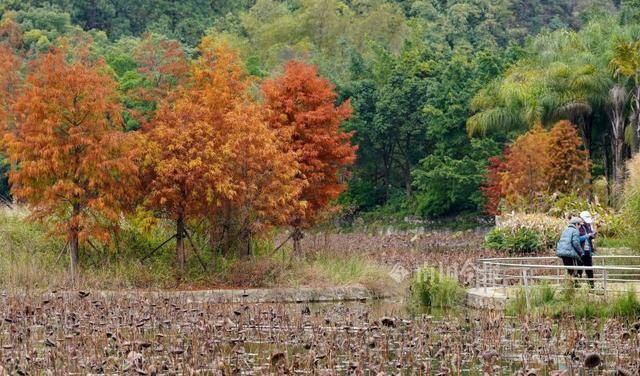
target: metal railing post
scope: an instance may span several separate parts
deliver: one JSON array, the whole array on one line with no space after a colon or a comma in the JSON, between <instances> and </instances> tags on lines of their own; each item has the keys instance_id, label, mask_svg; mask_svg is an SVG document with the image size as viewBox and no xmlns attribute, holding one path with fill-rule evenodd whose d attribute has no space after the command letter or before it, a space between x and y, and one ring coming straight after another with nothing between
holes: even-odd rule
<instances>
[{"instance_id":1,"label":"metal railing post","mask_svg":"<svg viewBox=\"0 0 640 376\"><path fill-rule=\"evenodd\" d=\"M607 277L607 271L605 268L603 271L603 286L605 299L606 299L608 294Z\"/></svg>"}]
</instances>

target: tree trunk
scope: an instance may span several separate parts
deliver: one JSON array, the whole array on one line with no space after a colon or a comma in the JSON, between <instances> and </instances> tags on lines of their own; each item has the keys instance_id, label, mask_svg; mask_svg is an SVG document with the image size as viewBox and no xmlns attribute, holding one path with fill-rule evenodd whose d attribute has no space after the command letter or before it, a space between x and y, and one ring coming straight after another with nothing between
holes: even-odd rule
<instances>
[{"instance_id":1,"label":"tree trunk","mask_svg":"<svg viewBox=\"0 0 640 376\"><path fill-rule=\"evenodd\" d=\"M223 221L221 222L212 217L209 229L209 241L211 257L210 266L212 269L215 267L216 259L219 253L222 246L223 239L225 235L226 231L225 222Z\"/></svg>"},{"instance_id":2,"label":"tree trunk","mask_svg":"<svg viewBox=\"0 0 640 376\"><path fill-rule=\"evenodd\" d=\"M611 171L610 162L609 144L606 135L603 138L603 157L604 171L606 183L606 205L611 207L612 203L611 201L612 196L611 187L611 176L610 169Z\"/></svg>"},{"instance_id":3,"label":"tree trunk","mask_svg":"<svg viewBox=\"0 0 640 376\"><path fill-rule=\"evenodd\" d=\"M79 248L79 228L77 222L77 218L80 213L80 206L74 203L72 211L72 218L73 224L70 229L70 257L69 272L73 281L75 281L77 271Z\"/></svg>"},{"instance_id":4,"label":"tree trunk","mask_svg":"<svg viewBox=\"0 0 640 376\"><path fill-rule=\"evenodd\" d=\"M208 236L209 234L209 242L211 258L211 264L212 266L215 262L216 254L217 254L216 250L217 250L220 238L219 230L217 224L213 223L209 226Z\"/></svg>"},{"instance_id":5,"label":"tree trunk","mask_svg":"<svg viewBox=\"0 0 640 376\"><path fill-rule=\"evenodd\" d=\"M593 157L592 142L591 135L593 127L593 114L589 115L583 116L578 117L574 123L578 126L579 133L583 142L584 147L589 153L589 157L592 161L594 156Z\"/></svg>"},{"instance_id":6,"label":"tree trunk","mask_svg":"<svg viewBox=\"0 0 640 376\"><path fill-rule=\"evenodd\" d=\"M243 230L241 234L240 233L239 250L239 254L241 258L245 258L250 256L251 254L251 235L250 231Z\"/></svg>"},{"instance_id":7,"label":"tree trunk","mask_svg":"<svg viewBox=\"0 0 640 376\"><path fill-rule=\"evenodd\" d=\"M615 85L610 91L610 111L612 138L613 166L614 182L614 194L617 199L622 189L624 179L624 160L625 116L625 112L628 102L628 93L625 88L619 85Z\"/></svg>"},{"instance_id":8,"label":"tree trunk","mask_svg":"<svg viewBox=\"0 0 640 376\"><path fill-rule=\"evenodd\" d=\"M384 186L385 198L385 202L389 200L390 196L390 158L388 158L385 154L383 157L383 176Z\"/></svg>"},{"instance_id":9,"label":"tree trunk","mask_svg":"<svg viewBox=\"0 0 640 376\"><path fill-rule=\"evenodd\" d=\"M78 259L79 247L79 241L77 228L72 228L70 234L70 257L69 272L73 281L75 281L76 276Z\"/></svg>"},{"instance_id":10,"label":"tree trunk","mask_svg":"<svg viewBox=\"0 0 640 376\"><path fill-rule=\"evenodd\" d=\"M617 198L622 190L624 184L625 176L624 146L624 138L614 138L612 147L613 153L613 162L614 184L614 193Z\"/></svg>"},{"instance_id":11,"label":"tree trunk","mask_svg":"<svg viewBox=\"0 0 640 376\"><path fill-rule=\"evenodd\" d=\"M182 274L184 274L185 268L185 258L186 260L184 243L185 231L185 223L183 215L180 215L176 222L177 227L176 232L176 254L179 267Z\"/></svg>"},{"instance_id":12,"label":"tree trunk","mask_svg":"<svg viewBox=\"0 0 640 376\"><path fill-rule=\"evenodd\" d=\"M405 193L407 197L411 197L412 195L412 188L411 167L409 161L405 161L405 164L402 169L405 188Z\"/></svg>"},{"instance_id":13,"label":"tree trunk","mask_svg":"<svg viewBox=\"0 0 640 376\"><path fill-rule=\"evenodd\" d=\"M411 165L411 158L410 154L411 148L410 138L408 136L405 142L405 147L403 169L403 175L405 187L405 192L407 197L412 197L412 188Z\"/></svg>"},{"instance_id":14,"label":"tree trunk","mask_svg":"<svg viewBox=\"0 0 640 376\"><path fill-rule=\"evenodd\" d=\"M293 250L294 256L300 258L302 257L302 253L301 240L303 239L304 235L300 228L296 227L293 230L293 234L292 238L293 242Z\"/></svg>"},{"instance_id":15,"label":"tree trunk","mask_svg":"<svg viewBox=\"0 0 640 376\"><path fill-rule=\"evenodd\" d=\"M229 256L231 253L232 244L232 240L231 236L232 228L230 222L226 219L223 225L222 242L222 253L223 257Z\"/></svg>"}]
</instances>

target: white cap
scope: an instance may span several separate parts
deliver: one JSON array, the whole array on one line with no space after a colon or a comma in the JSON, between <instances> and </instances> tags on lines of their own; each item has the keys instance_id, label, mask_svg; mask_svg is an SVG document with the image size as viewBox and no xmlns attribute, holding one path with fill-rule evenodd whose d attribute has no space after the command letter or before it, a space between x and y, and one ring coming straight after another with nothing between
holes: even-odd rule
<instances>
[{"instance_id":1,"label":"white cap","mask_svg":"<svg viewBox=\"0 0 640 376\"><path fill-rule=\"evenodd\" d=\"M580 213L580 217L584 222L588 224L592 224L594 220L590 213L588 211L584 211Z\"/></svg>"}]
</instances>

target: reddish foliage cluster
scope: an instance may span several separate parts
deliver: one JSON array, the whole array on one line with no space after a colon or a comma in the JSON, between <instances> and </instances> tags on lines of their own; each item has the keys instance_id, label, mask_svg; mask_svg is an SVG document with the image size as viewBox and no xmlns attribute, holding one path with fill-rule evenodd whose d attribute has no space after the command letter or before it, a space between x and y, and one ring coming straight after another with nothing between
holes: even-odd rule
<instances>
[{"instance_id":1,"label":"reddish foliage cluster","mask_svg":"<svg viewBox=\"0 0 640 376\"><path fill-rule=\"evenodd\" d=\"M339 106L335 105L337 95L332 84L327 80L319 76L315 67L296 61L292 61L286 65L284 74L280 77L265 82L262 87L269 124L278 134L283 141L282 145L296 154L300 167L299 179L304 184L299 198L307 203L303 211L291 223L297 227L305 227L311 225L318 217L318 212L326 208L332 200L336 199L344 187L339 174L342 169L354 162L357 147L350 145L351 133L342 132L339 125L352 114L350 104L346 102Z\"/></svg>"},{"instance_id":2,"label":"reddish foliage cluster","mask_svg":"<svg viewBox=\"0 0 640 376\"><path fill-rule=\"evenodd\" d=\"M487 167L486 180L485 184L481 188L482 191L486 199L485 206L485 211L487 214L495 216L500 214L500 204L504 194L501 183L502 175L505 171L507 167L506 162L509 152L509 148L505 147L502 155L489 158L489 166Z\"/></svg>"},{"instance_id":3,"label":"reddish foliage cluster","mask_svg":"<svg viewBox=\"0 0 640 376\"><path fill-rule=\"evenodd\" d=\"M554 193L581 193L585 191L590 175L590 163L587 152L584 148L580 137L574 125L567 121L560 121L554 125L550 131L546 131L539 125L534 126L530 131L521 136L506 150L503 155L489 160L490 165L487 174L487 182L483 189L487 201L486 208L487 214L496 215L500 213L500 208L502 201L508 207L523 210L533 210L540 204L544 197Z\"/></svg>"},{"instance_id":4,"label":"reddish foliage cluster","mask_svg":"<svg viewBox=\"0 0 640 376\"><path fill-rule=\"evenodd\" d=\"M19 26L16 22L9 17L5 17L0 20L0 39L10 48L15 49L20 49L23 45L23 36Z\"/></svg>"},{"instance_id":5,"label":"reddish foliage cluster","mask_svg":"<svg viewBox=\"0 0 640 376\"><path fill-rule=\"evenodd\" d=\"M201 57L194 63L188 84L177 88L177 92L161 103L148 136L147 152L148 164L153 169L148 202L151 207L164 210L179 222L195 216L206 217L230 231L229 227L245 238L269 225L285 223L298 206L299 185L294 181L298 166L292 152L282 150L276 136L263 119L258 105L252 102L248 90L250 81L242 66L242 62L233 51L206 38L200 47Z\"/></svg>"},{"instance_id":6,"label":"reddish foliage cluster","mask_svg":"<svg viewBox=\"0 0 640 376\"><path fill-rule=\"evenodd\" d=\"M4 129L6 126L7 117L9 112L9 108L14 98L14 92L18 83L18 76L17 72L20 64L18 57L14 55L10 48L6 45L0 44L0 129Z\"/></svg>"},{"instance_id":7,"label":"reddish foliage cluster","mask_svg":"<svg viewBox=\"0 0 640 376\"><path fill-rule=\"evenodd\" d=\"M551 130L548 150L549 156L549 164L547 173L549 184L549 189L553 192L565 192L576 191L580 193L586 188L586 183L590 177L590 170L591 164L589 158L589 152L583 146L582 140L575 126L568 121L559 121Z\"/></svg>"},{"instance_id":8,"label":"reddish foliage cluster","mask_svg":"<svg viewBox=\"0 0 640 376\"><path fill-rule=\"evenodd\" d=\"M506 162L506 168L501 182L504 195L508 204L515 206L520 206L524 205L529 206L533 205L537 197L547 191L548 183L547 176L547 172L550 160L548 152L549 140L549 134L540 125L536 125L532 130L517 138L511 147L509 156Z\"/></svg>"}]
</instances>

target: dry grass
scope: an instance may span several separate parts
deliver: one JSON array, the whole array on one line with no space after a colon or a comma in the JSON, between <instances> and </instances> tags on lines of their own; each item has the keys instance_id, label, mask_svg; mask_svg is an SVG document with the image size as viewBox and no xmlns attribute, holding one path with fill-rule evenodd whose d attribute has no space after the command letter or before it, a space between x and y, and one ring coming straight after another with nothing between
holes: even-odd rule
<instances>
[{"instance_id":1,"label":"dry grass","mask_svg":"<svg viewBox=\"0 0 640 376\"><path fill-rule=\"evenodd\" d=\"M81 254L79 274L73 282L67 275L67 253L61 253L64 244L63 240L47 237L45 226L25 221L26 210L3 210L0 214L0 242L4 245L0 249L0 283L4 290L39 290L81 288L104 289L151 288L175 289L192 288L242 288L300 286L323 287L358 283L379 290L390 282L387 269L363 253L325 252L310 252L303 258L292 257L286 247L284 260L281 253L272 256L270 251L248 259L220 258L215 260L209 270L205 272L195 258L190 261L185 275L179 275L174 267L172 245L168 246L156 255L143 262L140 255L147 252L137 244L121 244L122 254L109 254L113 252L106 247L103 254L85 249ZM161 232L158 239L152 239L149 243L160 243ZM139 242L140 236L131 236Z\"/></svg>"},{"instance_id":2,"label":"dry grass","mask_svg":"<svg viewBox=\"0 0 640 376\"><path fill-rule=\"evenodd\" d=\"M67 277L67 254L60 254L64 241L46 237L44 226L26 223L24 211L0 212L0 238L5 246L0 249L0 282L5 290L89 288L96 289L121 289L144 288L180 289L283 287L297 286L320 287L355 284L362 284L379 293L394 294L404 288L403 283L396 282L390 275L392 269L401 267L409 273L425 265L456 272L480 257L496 256L495 252L481 249L483 231L397 231L388 229L371 233L362 232L346 233L313 233L303 239L304 256L293 256L289 244L274 255L272 242L260 245L256 256L243 260L232 258L210 260L210 251L202 255L210 267L204 272L194 256L189 260L185 275L179 275L174 266L173 244L169 244L145 261L141 262L142 256L168 236L161 228L152 233L126 228L133 233L123 233L120 245L120 252L98 245L99 251L82 250L80 260L81 271L74 284ZM463 283L470 284L474 278L464 275Z\"/></svg>"}]
</instances>

